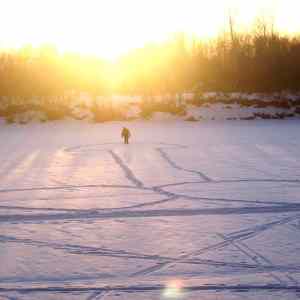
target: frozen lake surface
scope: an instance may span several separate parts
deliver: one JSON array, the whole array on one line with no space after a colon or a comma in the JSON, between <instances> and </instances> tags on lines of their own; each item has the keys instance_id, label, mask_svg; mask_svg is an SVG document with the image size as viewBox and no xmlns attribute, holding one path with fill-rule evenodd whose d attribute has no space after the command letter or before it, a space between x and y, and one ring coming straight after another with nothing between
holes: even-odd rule
<instances>
[{"instance_id":1,"label":"frozen lake surface","mask_svg":"<svg viewBox=\"0 0 300 300\"><path fill-rule=\"evenodd\" d=\"M41 124L0 126L0 299L114 300L191 299L211 300L226 299L299 299L300 292L300 121L290 121L214 122L193 123L175 122L156 123L136 122L127 124L133 135L131 145L123 145L120 140L121 123L93 124L66 122Z\"/></svg>"}]
</instances>

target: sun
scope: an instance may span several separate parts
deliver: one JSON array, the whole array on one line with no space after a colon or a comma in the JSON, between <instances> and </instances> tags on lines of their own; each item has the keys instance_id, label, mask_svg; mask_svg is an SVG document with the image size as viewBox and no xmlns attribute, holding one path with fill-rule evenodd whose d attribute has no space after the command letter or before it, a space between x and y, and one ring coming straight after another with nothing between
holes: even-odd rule
<instances>
[{"instance_id":1,"label":"sun","mask_svg":"<svg viewBox=\"0 0 300 300\"><path fill-rule=\"evenodd\" d=\"M229 10L233 11L239 23L250 24L258 14L266 12L278 19L278 23L284 30L292 32L299 28L300 23L296 12L299 11L300 5L298 0L255 0L250 1L230 0L145 0L30 0L23 1L11 0L4 3L1 9L0 25L2 29L0 33L1 47L18 47L28 43L37 46L44 43L53 44L61 51L71 51L102 56L110 59L115 58L134 48L141 47L146 43L153 42L159 42L166 39L175 32L184 32L202 37L211 37L217 35L226 25Z\"/></svg>"}]
</instances>

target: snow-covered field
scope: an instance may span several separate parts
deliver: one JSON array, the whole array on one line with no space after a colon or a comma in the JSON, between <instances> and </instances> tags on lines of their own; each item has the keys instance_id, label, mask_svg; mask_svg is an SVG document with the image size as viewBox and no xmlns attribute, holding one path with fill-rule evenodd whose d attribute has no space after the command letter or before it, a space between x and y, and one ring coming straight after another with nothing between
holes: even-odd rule
<instances>
[{"instance_id":1,"label":"snow-covered field","mask_svg":"<svg viewBox=\"0 0 300 300\"><path fill-rule=\"evenodd\" d=\"M239 121L190 123L184 122L134 122L127 124L133 135L132 143L126 147L119 141L122 123L90 124L82 122L67 122L21 125L0 125L0 299L56 300L75 299L93 300L102 299L120 300L183 299L201 300L238 299L297 299L300 293L300 158L299 120Z\"/></svg>"}]
</instances>

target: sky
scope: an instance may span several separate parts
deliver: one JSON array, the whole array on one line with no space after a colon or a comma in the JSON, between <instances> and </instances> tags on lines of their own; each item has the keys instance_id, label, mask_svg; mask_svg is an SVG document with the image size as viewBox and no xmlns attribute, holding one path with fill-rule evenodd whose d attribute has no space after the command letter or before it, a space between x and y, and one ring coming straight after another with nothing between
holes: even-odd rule
<instances>
[{"instance_id":1,"label":"sky","mask_svg":"<svg viewBox=\"0 0 300 300\"><path fill-rule=\"evenodd\" d=\"M146 43L162 41L175 32L184 32L202 37L211 37L218 34L224 27L228 16L228 12L231 11L242 29L252 23L255 18L262 15L274 18L277 26L281 31L291 33L300 32L300 19L298 15L300 10L300 0L210 0L206 1L200 0L7 0L2 0L0 16L0 47L9 47L14 48L29 44L36 46L43 44L53 44L61 51L73 51L88 54L99 55L108 58L114 58L134 48L141 47Z\"/></svg>"}]
</instances>

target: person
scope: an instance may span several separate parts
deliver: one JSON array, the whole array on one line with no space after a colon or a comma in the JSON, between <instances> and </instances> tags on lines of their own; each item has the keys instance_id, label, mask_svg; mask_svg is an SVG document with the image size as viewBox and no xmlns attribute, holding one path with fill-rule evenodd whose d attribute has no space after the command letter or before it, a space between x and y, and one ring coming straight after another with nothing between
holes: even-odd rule
<instances>
[{"instance_id":1,"label":"person","mask_svg":"<svg viewBox=\"0 0 300 300\"><path fill-rule=\"evenodd\" d=\"M125 127L124 126L121 134L121 136L124 140L124 143L127 144L129 144L129 139L131 135L131 134L128 128Z\"/></svg>"}]
</instances>

